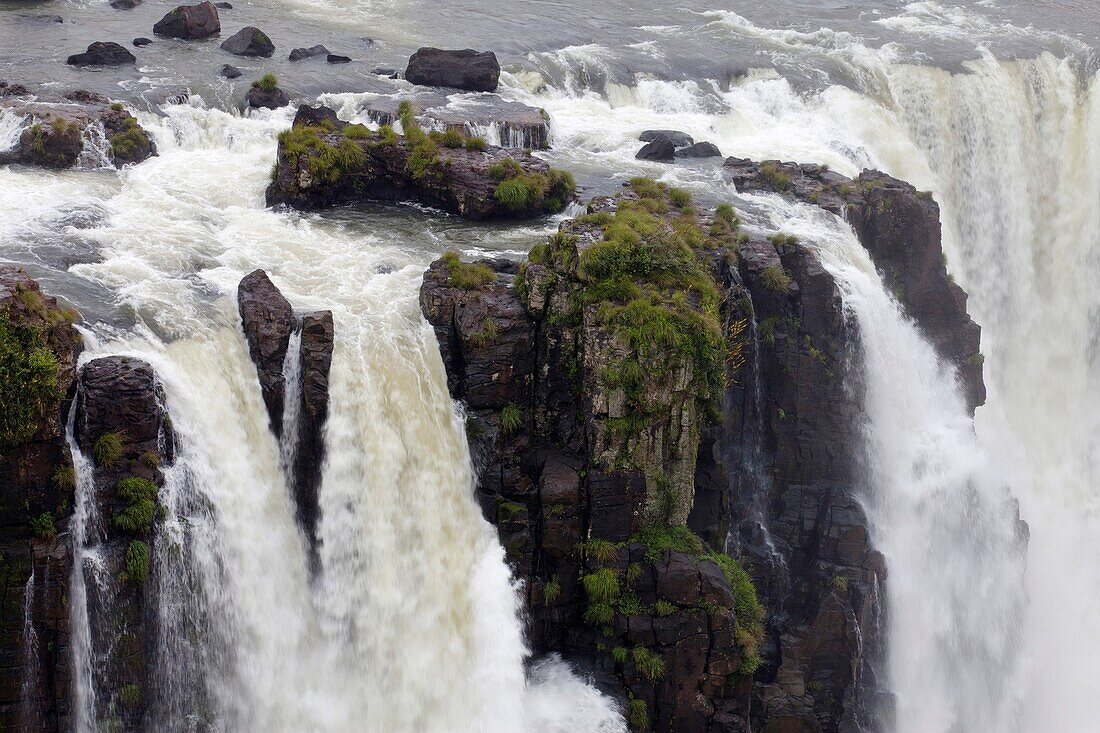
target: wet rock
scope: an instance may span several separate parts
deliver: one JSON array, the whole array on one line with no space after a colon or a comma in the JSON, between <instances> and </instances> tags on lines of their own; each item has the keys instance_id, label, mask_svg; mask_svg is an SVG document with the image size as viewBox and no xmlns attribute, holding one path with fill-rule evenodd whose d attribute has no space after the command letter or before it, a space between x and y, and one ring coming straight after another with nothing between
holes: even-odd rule
<instances>
[{"instance_id":1,"label":"wet rock","mask_svg":"<svg viewBox=\"0 0 1100 733\"><path fill-rule=\"evenodd\" d=\"M343 64L352 62L350 57L334 54L328 54L327 59L327 63L334 64Z\"/></svg>"},{"instance_id":2,"label":"wet rock","mask_svg":"<svg viewBox=\"0 0 1100 733\"><path fill-rule=\"evenodd\" d=\"M289 97L281 88L267 89L252 86L246 96L246 102L249 107L256 109L260 108L275 109L289 105Z\"/></svg>"},{"instance_id":3,"label":"wet rock","mask_svg":"<svg viewBox=\"0 0 1100 733\"><path fill-rule=\"evenodd\" d=\"M143 47L149 45L153 43L152 39L147 38L143 37L138 37L133 40L132 43L135 47Z\"/></svg>"},{"instance_id":4,"label":"wet rock","mask_svg":"<svg viewBox=\"0 0 1100 733\"><path fill-rule=\"evenodd\" d=\"M156 35L192 40L199 39L220 33L221 28L220 21L216 7L207 0L195 5L182 5L169 12L159 21L155 24L153 30Z\"/></svg>"},{"instance_id":5,"label":"wet rock","mask_svg":"<svg viewBox=\"0 0 1100 733\"><path fill-rule=\"evenodd\" d=\"M95 42L90 44L86 52L69 56L66 63L72 66L89 66L93 65L106 66L118 66L136 63L136 57L122 46L113 42Z\"/></svg>"},{"instance_id":6,"label":"wet rock","mask_svg":"<svg viewBox=\"0 0 1100 733\"><path fill-rule=\"evenodd\" d=\"M330 126L334 130L339 130L346 124L338 118L335 111L323 105L319 105L315 107L307 105L299 105L291 126L300 127Z\"/></svg>"},{"instance_id":7,"label":"wet rock","mask_svg":"<svg viewBox=\"0 0 1100 733\"><path fill-rule=\"evenodd\" d=\"M273 55L275 47L269 37L258 28L251 26L246 26L229 38L222 42L220 48L235 55L247 57L269 57Z\"/></svg>"},{"instance_id":8,"label":"wet rock","mask_svg":"<svg viewBox=\"0 0 1100 733\"><path fill-rule=\"evenodd\" d=\"M111 0L110 6L115 9L132 9L141 4L142 0Z\"/></svg>"},{"instance_id":9,"label":"wet rock","mask_svg":"<svg viewBox=\"0 0 1100 733\"><path fill-rule=\"evenodd\" d=\"M295 326L292 306L274 285L263 270L256 270L243 278L238 287L237 300L243 328L252 361L256 366L264 402L267 409L272 430L277 436L281 436L285 397L284 365L291 333Z\"/></svg>"},{"instance_id":10,"label":"wet rock","mask_svg":"<svg viewBox=\"0 0 1100 733\"><path fill-rule=\"evenodd\" d=\"M494 127L502 147L537 150L548 149L550 145L550 116L542 109L503 99L494 95L480 95L475 99L464 101L461 106L451 106L446 94L434 92L416 95L410 102L418 119L428 127L454 130L464 134L485 134ZM365 102L362 111L379 124L392 124L396 121L398 102L391 97L379 97Z\"/></svg>"},{"instance_id":11,"label":"wet rock","mask_svg":"<svg viewBox=\"0 0 1100 733\"><path fill-rule=\"evenodd\" d=\"M717 146L712 143L706 142L700 142L682 148L678 148L675 152L675 157L680 158L700 158L721 157L721 153Z\"/></svg>"},{"instance_id":12,"label":"wet rock","mask_svg":"<svg viewBox=\"0 0 1100 733\"><path fill-rule=\"evenodd\" d=\"M63 19L62 16L45 14L36 14L32 15L25 15L19 16L27 19L39 22L48 23L63 23Z\"/></svg>"},{"instance_id":13,"label":"wet rock","mask_svg":"<svg viewBox=\"0 0 1100 733\"><path fill-rule=\"evenodd\" d=\"M672 142L668 139L663 137L659 137L643 146L636 154L636 159L663 162L668 162L674 160L675 154L675 149Z\"/></svg>"},{"instance_id":14,"label":"wet rock","mask_svg":"<svg viewBox=\"0 0 1100 733\"><path fill-rule=\"evenodd\" d=\"M316 532L320 511L318 498L324 454L324 429L328 414L329 398L329 377L334 339L333 317L330 310L303 314L301 318L301 345L300 364L301 382L298 445L294 469L294 489L298 517L312 549L316 550L317 536Z\"/></svg>"},{"instance_id":15,"label":"wet rock","mask_svg":"<svg viewBox=\"0 0 1100 733\"><path fill-rule=\"evenodd\" d=\"M236 67L228 64L224 65L219 73L222 76L229 79L235 79L242 76L242 71Z\"/></svg>"},{"instance_id":16,"label":"wet rock","mask_svg":"<svg viewBox=\"0 0 1100 733\"><path fill-rule=\"evenodd\" d=\"M640 141L648 143L662 138L668 140L676 148L687 147L694 144L693 138L689 135L683 132L672 130L646 130L641 133L639 137Z\"/></svg>"},{"instance_id":17,"label":"wet rock","mask_svg":"<svg viewBox=\"0 0 1100 733\"><path fill-rule=\"evenodd\" d=\"M395 69L384 67L376 67L370 72L375 75L382 76L392 79L397 79L399 76L399 72Z\"/></svg>"},{"instance_id":18,"label":"wet rock","mask_svg":"<svg viewBox=\"0 0 1100 733\"><path fill-rule=\"evenodd\" d=\"M10 84L6 81L0 80L0 97L6 97L25 96L30 94L29 88L21 84Z\"/></svg>"},{"instance_id":19,"label":"wet rock","mask_svg":"<svg viewBox=\"0 0 1100 733\"><path fill-rule=\"evenodd\" d=\"M469 91L491 92L496 90L498 84L500 69L496 56L491 52L479 52L471 49L459 50L445 50L425 46L411 56L405 72L405 79L415 85L452 87Z\"/></svg>"},{"instance_id":20,"label":"wet rock","mask_svg":"<svg viewBox=\"0 0 1100 733\"><path fill-rule=\"evenodd\" d=\"M217 2L213 5L219 9L233 9L233 5L228 2Z\"/></svg>"},{"instance_id":21,"label":"wet rock","mask_svg":"<svg viewBox=\"0 0 1100 733\"><path fill-rule=\"evenodd\" d=\"M294 61L304 60L305 59L329 54L329 50L324 46L319 44L308 48L296 48L291 51L289 55L289 60Z\"/></svg>"}]
</instances>

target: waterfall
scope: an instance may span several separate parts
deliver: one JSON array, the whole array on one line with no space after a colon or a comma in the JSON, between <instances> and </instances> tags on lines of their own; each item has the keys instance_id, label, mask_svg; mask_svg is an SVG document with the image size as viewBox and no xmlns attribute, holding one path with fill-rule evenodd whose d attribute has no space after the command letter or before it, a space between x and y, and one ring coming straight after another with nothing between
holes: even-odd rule
<instances>
[{"instance_id":1,"label":"waterfall","mask_svg":"<svg viewBox=\"0 0 1100 733\"><path fill-rule=\"evenodd\" d=\"M302 334L301 323L297 320L290 335L282 372L284 383L284 406L282 418L282 433L280 439L280 459L284 473L288 478L288 483L292 484L300 438L299 420L301 409L301 344Z\"/></svg>"},{"instance_id":2,"label":"waterfall","mask_svg":"<svg viewBox=\"0 0 1100 733\"><path fill-rule=\"evenodd\" d=\"M104 127L101 122L97 121L85 126L81 135L82 150L75 164L76 168L89 170L100 169L109 169L115 167L109 158L110 144Z\"/></svg>"},{"instance_id":3,"label":"waterfall","mask_svg":"<svg viewBox=\"0 0 1100 733\"><path fill-rule=\"evenodd\" d=\"M7 151L15 147L18 143L23 130L26 125L26 117L9 109L0 109L0 152Z\"/></svg>"},{"instance_id":4,"label":"waterfall","mask_svg":"<svg viewBox=\"0 0 1100 733\"><path fill-rule=\"evenodd\" d=\"M28 727L36 723L40 702L35 694L38 686L42 669L40 663L38 638L34 623L35 577L36 573L32 559L31 570L23 590L23 608L22 641L23 647L22 662L24 673L20 691L20 718L23 725Z\"/></svg>"}]
</instances>

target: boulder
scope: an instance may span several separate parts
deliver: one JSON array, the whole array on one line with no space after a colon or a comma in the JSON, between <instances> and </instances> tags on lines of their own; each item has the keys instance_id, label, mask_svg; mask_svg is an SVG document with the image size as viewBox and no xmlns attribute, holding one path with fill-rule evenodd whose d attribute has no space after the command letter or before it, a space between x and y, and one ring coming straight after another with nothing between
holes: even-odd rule
<instances>
[{"instance_id":1,"label":"boulder","mask_svg":"<svg viewBox=\"0 0 1100 733\"><path fill-rule=\"evenodd\" d=\"M66 63L72 66L89 66L93 65L106 66L118 66L136 63L136 57L121 45L113 42L95 42L90 44L86 52L69 56Z\"/></svg>"},{"instance_id":2,"label":"boulder","mask_svg":"<svg viewBox=\"0 0 1100 733\"><path fill-rule=\"evenodd\" d=\"M330 126L335 130L339 130L346 124L338 118L335 111L323 105L316 106L300 105L292 122L292 127L301 127Z\"/></svg>"},{"instance_id":3,"label":"boulder","mask_svg":"<svg viewBox=\"0 0 1100 733\"><path fill-rule=\"evenodd\" d=\"M343 64L351 62L351 58L346 56L334 54L328 54L327 59L327 63L334 64Z\"/></svg>"},{"instance_id":4,"label":"boulder","mask_svg":"<svg viewBox=\"0 0 1100 733\"><path fill-rule=\"evenodd\" d=\"M143 47L149 45L153 43L152 39L147 38L143 37L138 37L133 40L132 43L135 47Z\"/></svg>"},{"instance_id":5,"label":"boulder","mask_svg":"<svg viewBox=\"0 0 1100 733\"><path fill-rule=\"evenodd\" d=\"M217 2L213 5L219 9L233 9L233 5L228 2Z\"/></svg>"},{"instance_id":6,"label":"boulder","mask_svg":"<svg viewBox=\"0 0 1100 733\"><path fill-rule=\"evenodd\" d=\"M153 32L158 35L189 40L199 39L220 33L221 28L217 8L207 0L195 5L181 5L168 13L154 25Z\"/></svg>"},{"instance_id":7,"label":"boulder","mask_svg":"<svg viewBox=\"0 0 1100 733\"><path fill-rule=\"evenodd\" d=\"M301 382L298 441L293 470L295 499L298 518L312 549L316 552L317 536L316 531L320 513L318 497L324 454L324 429L328 414L329 398L329 377L334 341L334 325L331 311L304 313L301 318L301 341L300 364Z\"/></svg>"},{"instance_id":8,"label":"boulder","mask_svg":"<svg viewBox=\"0 0 1100 733\"><path fill-rule=\"evenodd\" d=\"M668 162L674 160L675 154L675 149L672 142L667 138L659 137L645 144L636 154L636 159L663 162Z\"/></svg>"},{"instance_id":9,"label":"boulder","mask_svg":"<svg viewBox=\"0 0 1100 733\"><path fill-rule=\"evenodd\" d=\"M371 73L375 75L382 76L392 79L396 79L400 76L398 70L387 67L377 67L371 70Z\"/></svg>"},{"instance_id":10,"label":"boulder","mask_svg":"<svg viewBox=\"0 0 1100 733\"><path fill-rule=\"evenodd\" d=\"M242 76L242 71L236 67L228 64L224 65L219 73L222 76L229 79L235 79Z\"/></svg>"},{"instance_id":11,"label":"boulder","mask_svg":"<svg viewBox=\"0 0 1100 733\"><path fill-rule=\"evenodd\" d=\"M222 42L221 49L238 56L251 57L269 57L273 55L275 46L266 34L256 27L246 26L229 38Z\"/></svg>"},{"instance_id":12,"label":"boulder","mask_svg":"<svg viewBox=\"0 0 1100 733\"><path fill-rule=\"evenodd\" d=\"M447 50L425 47L420 49L411 56L405 74L406 80L415 85L452 87L469 91L490 92L495 91L499 82L500 67L495 54L491 52L479 52L471 49L459 50Z\"/></svg>"},{"instance_id":13,"label":"boulder","mask_svg":"<svg viewBox=\"0 0 1100 733\"><path fill-rule=\"evenodd\" d=\"M289 60L294 61L298 61L317 56L328 55L330 51L324 46L319 44L308 48L296 48L291 51L289 55Z\"/></svg>"},{"instance_id":14,"label":"boulder","mask_svg":"<svg viewBox=\"0 0 1100 733\"><path fill-rule=\"evenodd\" d=\"M142 0L111 0L110 6L115 9L132 9L141 4Z\"/></svg>"},{"instance_id":15,"label":"boulder","mask_svg":"<svg viewBox=\"0 0 1100 733\"><path fill-rule=\"evenodd\" d=\"M256 86L252 86L246 96L246 102L249 107L256 109L260 108L275 109L289 105L289 97L281 88L266 89Z\"/></svg>"},{"instance_id":16,"label":"boulder","mask_svg":"<svg viewBox=\"0 0 1100 733\"><path fill-rule=\"evenodd\" d=\"M652 142L660 138L666 139L670 142L677 148L691 146L694 142L693 138L689 135L683 132L672 130L646 130L641 133L639 140L643 142Z\"/></svg>"},{"instance_id":17,"label":"boulder","mask_svg":"<svg viewBox=\"0 0 1100 733\"><path fill-rule=\"evenodd\" d=\"M30 94L29 88L21 84L10 84L4 80L0 80L0 98L5 97L25 96Z\"/></svg>"},{"instance_id":18,"label":"boulder","mask_svg":"<svg viewBox=\"0 0 1100 733\"><path fill-rule=\"evenodd\" d=\"M698 142L685 147L676 149L675 153L675 157L680 158L700 158L721 157L721 153L717 146L709 142Z\"/></svg>"},{"instance_id":19,"label":"boulder","mask_svg":"<svg viewBox=\"0 0 1100 733\"><path fill-rule=\"evenodd\" d=\"M252 361L256 366L263 399L267 409L272 430L276 436L282 436L285 395L284 365L291 333L296 325L291 305L270 280L264 270L255 270L243 278L238 286L237 301L243 329Z\"/></svg>"}]
</instances>

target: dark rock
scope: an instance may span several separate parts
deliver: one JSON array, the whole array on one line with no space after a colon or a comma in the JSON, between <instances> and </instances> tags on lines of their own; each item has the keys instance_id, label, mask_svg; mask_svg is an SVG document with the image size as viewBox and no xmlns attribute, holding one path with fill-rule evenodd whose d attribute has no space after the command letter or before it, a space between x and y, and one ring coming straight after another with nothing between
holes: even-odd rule
<instances>
[{"instance_id":1,"label":"dark rock","mask_svg":"<svg viewBox=\"0 0 1100 733\"><path fill-rule=\"evenodd\" d=\"M307 105L300 105L292 122L293 127L304 126L308 127L319 126L329 126L334 130L342 129L345 125L337 116L335 111L325 106L321 105L314 107Z\"/></svg>"},{"instance_id":2,"label":"dark rock","mask_svg":"<svg viewBox=\"0 0 1100 733\"><path fill-rule=\"evenodd\" d=\"M690 146L694 144L693 138L689 135L683 132L672 130L646 130L641 133L638 140L648 143L662 138L666 139L677 148Z\"/></svg>"},{"instance_id":3,"label":"dark rock","mask_svg":"<svg viewBox=\"0 0 1100 733\"><path fill-rule=\"evenodd\" d=\"M21 15L20 17L39 22L50 23L63 23L63 19L62 16L45 14L36 14L34 15Z\"/></svg>"},{"instance_id":4,"label":"dark rock","mask_svg":"<svg viewBox=\"0 0 1100 733\"><path fill-rule=\"evenodd\" d=\"M371 74L382 76L392 79L397 79L399 76L399 72L395 69L384 67L379 67L372 69Z\"/></svg>"},{"instance_id":5,"label":"dark rock","mask_svg":"<svg viewBox=\"0 0 1100 733\"><path fill-rule=\"evenodd\" d=\"M236 67L228 64L225 64L219 73L224 77L230 79L235 79L242 76L242 71Z\"/></svg>"},{"instance_id":6,"label":"dark rock","mask_svg":"<svg viewBox=\"0 0 1100 733\"><path fill-rule=\"evenodd\" d=\"M328 54L327 58L327 62L331 64L342 64L351 62L351 58L346 56L339 55L333 54Z\"/></svg>"},{"instance_id":7,"label":"dark rock","mask_svg":"<svg viewBox=\"0 0 1100 733\"><path fill-rule=\"evenodd\" d=\"M662 162L666 162L674 160L675 154L675 149L672 143L668 138L660 137L642 146L636 155L636 159Z\"/></svg>"},{"instance_id":8,"label":"dark rock","mask_svg":"<svg viewBox=\"0 0 1100 733\"><path fill-rule=\"evenodd\" d=\"M717 146L712 143L706 142L700 142L675 150L675 157L690 158L699 158L720 157L721 153Z\"/></svg>"},{"instance_id":9,"label":"dark rock","mask_svg":"<svg viewBox=\"0 0 1100 733\"><path fill-rule=\"evenodd\" d=\"M136 57L122 46L113 42L95 42L90 44L86 52L69 56L66 63L73 66L87 66L91 65L110 66L118 66L136 63Z\"/></svg>"},{"instance_id":10,"label":"dark rock","mask_svg":"<svg viewBox=\"0 0 1100 733\"><path fill-rule=\"evenodd\" d=\"M70 92L64 95L64 99L73 102L84 104L106 104L110 103L110 99L104 95L95 92L79 89Z\"/></svg>"},{"instance_id":11,"label":"dark rock","mask_svg":"<svg viewBox=\"0 0 1100 733\"><path fill-rule=\"evenodd\" d=\"M111 0L110 6L115 9L132 9L141 4L142 0Z\"/></svg>"},{"instance_id":12,"label":"dark rock","mask_svg":"<svg viewBox=\"0 0 1100 733\"><path fill-rule=\"evenodd\" d=\"M29 88L21 84L10 84L6 81L0 80L0 97L6 97L25 96L30 94Z\"/></svg>"},{"instance_id":13,"label":"dark rock","mask_svg":"<svg viewBox=\"0 0 1100 733\"><path fill-rule=\"evenodd\" d=\"M170 12L154 25L153 32L158 35L189 40L199 39L220 33L221 28L220 21L216 7L207 0L195 5L181 5Z\"/></svg>"},{"instance_id":14,"label":"dark rock","mask_svg":"<svg viewBox=\"0 0 1100 733\"><path fill-rule=\"evenodd\" d=\"M235 55L247 57L270 57L274 52L275 46L266 34L256 27L246 26L229 38L222 42L220 48Z\"/></svg>"},{"instance_id":15,"label":"dark rock","mask_svg":"<svg viewBox=\"0 0 1100 733\"><path fill-rule=\"evenodd\" d=\"M219 9L233 9L233 5L228 2L214 2L214 6Z\"/></svg>"},{"instance_id":16,"label":"dark rock","mask_svg":"<svg viewBox=\"0 0 1100 733\"><path fill-rule=\"evenodd\" d=\"M256 270L243 278L238 287L237 301L243 328L252 361L256 366L264 402L267 408L271 427L276 436L281 436L285 399L285 388L284 365L291 333L295 326L292 306L270 280L264 270Z\"/></svg>"},{"instance_id":17,"label":"dark rock","mask_svg":"<svg viewBox=\"0 0 1100 733\"><path fill-rule=\"evenodd\" d=\"M497 88L500 71L499 63L493 52L479 52L471 49L459 50L446 50L424 47L411 56L405 73L406 80L413 84L428 86L439 86L452 87L469 91L492 92Z\"/></svg>"},{"instance_id":18,"label":"dark rock","mask_svg":"<svg viewBox=\"0 0 1100 733\"><path fill-rule=\"evenodd\" d=\"M289 55L289 60L293 61L297 61L317 56L327 55L331 52L323 45L316 45L308 48L296 48L291 51Z\"/></svg>"},{"instance_id":19,"label":"dark rock","mask_svg":"<svg viewBox=\"0 0 1100 733\"><path fill-rule=\"evenodd\" d=\"M263 89L256 86L252 86L246 96L246 102L250 108L260 108L275 109L289 105L289 97L281 88L269 89Z\"/></svg>"},{"instance_id":20,"label":"dark rock","mask_svg":"<svg viewBox=\"0 0 1100 733\"><path fill-rule=\"evenodd\" d=\"M320 512L318 498L324 454L324 429L328 414L329 396L329 377L334 339L334 325L331 311L305 313L301 319L301 344L300 363L301 383L298 444L294 469L294 491L298 518L312 549L316 551L317 536L316 530Z\"/></svg>"},{"instance_id":21,"label":"dark rock","mask_svg":"<svg viewBox=\"0 0 1100 733\"><path fill-rule=\"evenodd\" d=\"M132 43L135 47L143 47L149 45L154 42L151 39L143 37L138 37L133 40Z\"/></svg>"}]
</instances>

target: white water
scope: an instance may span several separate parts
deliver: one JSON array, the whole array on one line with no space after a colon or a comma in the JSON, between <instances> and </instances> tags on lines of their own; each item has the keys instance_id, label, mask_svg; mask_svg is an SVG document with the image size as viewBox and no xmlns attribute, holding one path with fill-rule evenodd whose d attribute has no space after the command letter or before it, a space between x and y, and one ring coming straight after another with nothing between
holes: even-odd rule
<instances>
[{"instance_id":1,"label":"white water","mask_svg":"<svg viewBox=\"0 0 1100 733\"><path fill-rule=\"evenodd\" d=\"M261 204L277 131L290 122L287 113L246 119L182 104L164 120L144 119L155 135L161 156L122 173L121 190L104 203L109 219L92 234L100 242L102 262L74 266L74 273L117 290L144 320L136 329L91 340L88 357L119 352L147 359L162 380L177 442L176 463L167 469L161 497L169 511L155 554L160 573L164 697L158 703L163 729L181 729L181 716L202 709L204 697L225 730L346 733L352 730L565 733L576 729L620 733L626 729L612 703L574 677L562 663L547 660L527 678L517 592L492 529L482 518L472 495L472 476L462 424L451 403L433 332L420 316L417 296L424 258L387 241L351 235L338 225L266 211ZM332 308L338 335L330 378L330 412L321 492L320 577L312 582L277 441L271 433L232 298L239 278L261 265L298 309ZM397 264L396 272L377 274L381 266Z\"/></svg>"}]
</instances>

